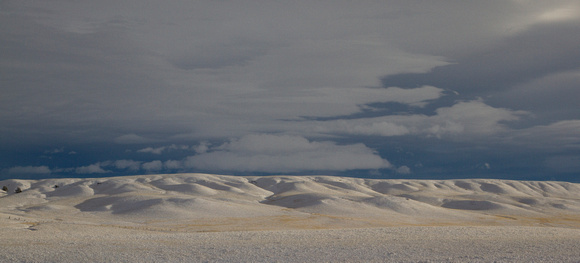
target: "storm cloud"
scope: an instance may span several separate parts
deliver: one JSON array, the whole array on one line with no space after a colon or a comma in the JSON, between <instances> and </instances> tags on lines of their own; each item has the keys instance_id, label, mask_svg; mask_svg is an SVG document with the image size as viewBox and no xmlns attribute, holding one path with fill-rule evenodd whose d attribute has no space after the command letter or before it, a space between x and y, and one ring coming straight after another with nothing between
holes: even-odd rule
<instances>
[{"instance_id":1,"label":"storm cloud","mask_svg":"<svg viewBox=\"0 0 580 263\"><path fill-rule=\"evenodd\" d=\"M0 5L0 116L0 169L4 178L33 173L53 176L83 174L102 175L192 171L242 173L286 173L366 171L374 176L443 176L461 173L520 178L534 169L536 178L576 180L577 166L570 164L580 156L580 111L578 82L580 74L580 4L576 1L499 1L471 2L379 1L302 1L282 2L260 1L174 1L163 3L152 1L3 1Z\"/></svg>"}]
</instances>

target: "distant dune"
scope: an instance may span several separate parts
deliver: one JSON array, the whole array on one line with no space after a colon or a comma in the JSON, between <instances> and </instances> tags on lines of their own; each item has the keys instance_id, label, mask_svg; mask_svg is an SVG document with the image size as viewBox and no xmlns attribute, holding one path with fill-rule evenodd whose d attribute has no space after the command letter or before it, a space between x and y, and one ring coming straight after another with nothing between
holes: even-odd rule
<instances>
[{"instance_id":1,"label":"distant dune","mask_svg":"<svg viewBox=\"0 0 580 263\"><path fill-rule=\"evenodd\" d=\"M481 179L457 180L395 180L367 179L325 176L280 176L252 177L198 174L169 174L86 179L5 180L0 182L0 187L6 186L7 191L0 191L0 212L3 218L18 218L33 225L59 223L97 225L179 231L214 231L292 229L347 228L393 226L456 225L496 225L555 226L580 227L580 185L566 182L517 181ZM26 223L13 226L25 227ZM16 193L17 188L23 192Z\"/></svg>"}]
</instances>

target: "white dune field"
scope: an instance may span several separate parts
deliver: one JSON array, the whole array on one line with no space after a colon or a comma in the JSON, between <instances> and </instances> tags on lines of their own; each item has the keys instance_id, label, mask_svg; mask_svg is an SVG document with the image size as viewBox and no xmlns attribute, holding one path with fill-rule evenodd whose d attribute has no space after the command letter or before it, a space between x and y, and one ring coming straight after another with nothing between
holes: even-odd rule
<instances>
[{"instance_id":1,"label":"white dune field","mask_svg":"<svg viewBox=\"0 0 580 263\"><path fill-rule=\"evenodd\" d=\"M170 174L84 179L0 180L0 187L6 186L7 191L0 191L0 234L2 238L0 262L77 262L82 261L105 262L220 262L312 262L316 261L377 262L414 262L418 261L481 262L497 261L510 262L539 261L580 262L580 185L572 183L477 179L461 180L390 180L319 176L284 176L250 177L201 174Z\"/></svg>"}]
</instances>

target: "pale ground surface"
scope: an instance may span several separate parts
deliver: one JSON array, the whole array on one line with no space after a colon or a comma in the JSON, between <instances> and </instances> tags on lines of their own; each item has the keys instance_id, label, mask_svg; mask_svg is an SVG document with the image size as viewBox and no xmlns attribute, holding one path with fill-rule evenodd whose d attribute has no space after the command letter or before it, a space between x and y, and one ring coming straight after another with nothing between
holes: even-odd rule
<instances>
[{"instance_id":1,"label":"pale ground surface","mask_svg":"<svg viewBox=\"0 0 580 263\"><path fill-rule=\"evenodd\" d=\"M0 262L322 262L416 262L420 261L451 262L580 262L580 185L569 183L475 179L471 180L377 180L321 176L300 176L244 177L198 174L178 174L86 179L11 180L0 181L0 187L7 186L8 192L0 191ZM17 187L23 189L21 193L14 192Z\"/></svg>"}]
</instances>

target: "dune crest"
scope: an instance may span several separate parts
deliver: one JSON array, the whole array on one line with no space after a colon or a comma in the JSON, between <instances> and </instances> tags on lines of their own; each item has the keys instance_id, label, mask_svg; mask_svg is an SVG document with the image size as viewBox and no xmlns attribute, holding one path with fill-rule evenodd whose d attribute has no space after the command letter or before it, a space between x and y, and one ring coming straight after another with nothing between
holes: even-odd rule
<instances>
[{"instance_id":1,"label":"dune crest","mask_svg":"<svg viewBox=\"0 0 580 263\"><path fill-rule=\"evenodd\" d=\"M314 228L335 228L422 225L540 225L580 227L580 185L572 183L478 179L450 180L399 180L367 179L325 176L269 176L265 177L212 175L208 174L167 174L87 179L0 180L0 187L6 186L8 191L0 191L0 214L4 220L18 218L35 225L63 222L85 224L132 227L145 227L162 230L206 231ZM18 187L22 192L16 193Z\"/></svg>"}]
</instances>

